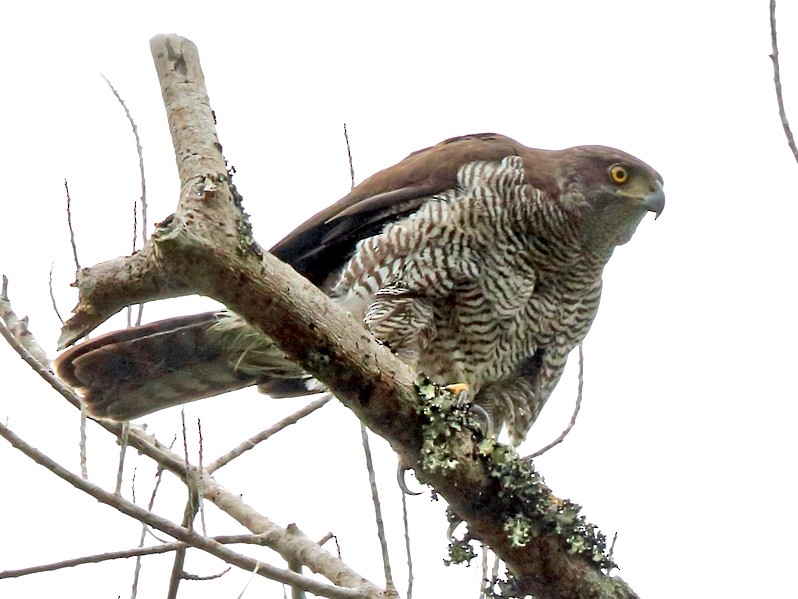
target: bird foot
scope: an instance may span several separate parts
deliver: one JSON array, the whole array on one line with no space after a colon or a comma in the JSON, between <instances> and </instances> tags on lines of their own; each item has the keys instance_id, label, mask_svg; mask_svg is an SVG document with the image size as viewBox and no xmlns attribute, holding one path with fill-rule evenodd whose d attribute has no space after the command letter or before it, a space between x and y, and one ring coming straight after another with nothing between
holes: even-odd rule
<instances>
[{"instance_id":1,"label":"bird foot","mask_svg":"<svg viewBox=\"0 0 798 599\"><path fill-rule=\"evenodd\" d=\"M479 423L484 438L494 437L494 428L492 419L490 415L484 408L473 402L470 386L465 383L454 383L456 384L445 385L445 389L457 395L457 402L468 409Z\"/></svg>"},{"instance_id":2,"label":"bird foot","mask_svg":"<svg viewBox=\"0 0 798 599\"><path fill-rule=\"evenodd\" d=\"M461 397L464 395L467 397L470 391L470 386L466 383L455 383L444 386L444 388L450 392Z\"/></svg>"},{"instance_id":3,"label":"bird foot","mask_svg":"<svg viewBox=\"0 0 798 599\"><path fill-rule=\"evenodd\" d=\"M407 485L407 482L405 478L405 475L411 468L405 464L403 460L400 458L398 463L397 472L397 482L402 492L407 495L421 495L423 492L417 491L418 492L411 491Z\"/></svg>"}]
</instances>

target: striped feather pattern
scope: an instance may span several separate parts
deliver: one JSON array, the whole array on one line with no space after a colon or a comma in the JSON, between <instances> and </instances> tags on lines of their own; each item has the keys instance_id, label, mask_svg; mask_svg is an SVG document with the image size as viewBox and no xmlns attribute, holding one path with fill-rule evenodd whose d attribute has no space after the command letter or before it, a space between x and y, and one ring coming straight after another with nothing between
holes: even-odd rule
<instances>
[{"instance_id":1,"label":"striped feather pattern","mask_svg":"<svg viewBox=\"0 0 798 599\"><path fill-rule=\"evenodd\" d=\"M353 314L364 319L367 328L406 361L438 383L465 382L500 424L506 420L512 440L521 441L558 381L570 351L585 336L596 313L601 289L600 274L608 256L586 256L576 241L576 231L563 207L524 182L523 162L518 156L508 156L500 162L474 162L463 165L458 174L458 187L429 198L416 213L386 226L382 233L361 241L333 287L332 296ZM539 368L521 381L517 375L521 364L541 348L545 349Z\"/></svg>"},{"instance_id":2,"label":"striped feather pattern","mask_svg":"<svg viewBox=\"0 0 798 599\"><path fill-rule=\"evenodd\" d=\"M408 363L440 384L468 383L476 401L491 413L497 425L505 424L514 443L523 439L561 376L570 351L584 338L596 315L601 291L601 273L615 246L628 240L647 211L661 212L665 204L661 177L646 164L612 147L585 146L556 151L533 149L498 134L479 134L450 139L411 155L396 165L373 175L342 199L308 220L271 249L273 253L308 277ZM172 405L254 384L272 396L293 396L324 388L287 359L275 342L230 312L176 318L106 335L71 348L54 362L57 374L81 393L92 415L126 420ZM608 179L609 168L621 164L627 171L622 188Z\"/></svg>"}]
</instances>

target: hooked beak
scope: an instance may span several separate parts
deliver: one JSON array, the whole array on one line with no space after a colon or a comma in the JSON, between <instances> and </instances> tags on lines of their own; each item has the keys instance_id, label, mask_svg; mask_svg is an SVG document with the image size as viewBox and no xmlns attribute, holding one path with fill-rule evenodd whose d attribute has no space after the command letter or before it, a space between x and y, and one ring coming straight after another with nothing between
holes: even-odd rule
<instances>
[{"instance_id":1,"label":"hooked beak","mask_svg":"<svg viewBox=\"0 0 798 599\"><path fill-rule=\"evenodd\" d=\"M654 181L654 189L648 194L642 197L642 204L647 210L655 213L655 220L658 218L664 209L665 203L665 196L662 184L660 181Z\"/></svg>"}]
</instances>

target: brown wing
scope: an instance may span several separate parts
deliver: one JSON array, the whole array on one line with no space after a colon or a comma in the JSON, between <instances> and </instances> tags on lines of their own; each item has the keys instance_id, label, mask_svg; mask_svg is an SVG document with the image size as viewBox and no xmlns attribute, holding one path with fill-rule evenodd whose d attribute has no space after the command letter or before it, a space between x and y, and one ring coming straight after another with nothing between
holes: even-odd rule
<instances>
[{"instance_id":1,"label":"brown wing","mask_svg":"<svg viewBox=\"0 0 798 599\"><path fill-rule=\"evenodd\" d=\"M417 210L426 198L456 186L458 169L465 163L481 160L499 160L509 155L522 155L529 149L506 136L490 133L484 133L451 138L431 147L413 153L397 164L375 174L364 181L349 194L301 225L273 247L271 253L288 263L317 285L322 285L327 277L341 266L352 253L358 241L380 232L385 225Z\"/></svg>"}]
</instances>

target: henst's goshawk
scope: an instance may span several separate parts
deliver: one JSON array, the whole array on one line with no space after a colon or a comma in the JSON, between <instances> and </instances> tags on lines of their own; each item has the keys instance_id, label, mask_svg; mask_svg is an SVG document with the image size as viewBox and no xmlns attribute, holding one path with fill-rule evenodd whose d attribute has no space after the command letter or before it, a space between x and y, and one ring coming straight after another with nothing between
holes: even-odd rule
<instances>
[{"instance_id":1,"label":"henst's goshawk","mask_svg":"<svg viewBox=\"0 0 798 599\"><path fill-rule=\"evenodd\" d=\"M499 134L478 134L450 139L412 154L399 163L368 178L345 197L307 221L270 250L318 286L412 367L439 384L466 383L476 403L488 412L497 426L505 425L514 443L523 439L560 378L571 350L584 338L596 315L602 286L602 270L617 246L628 241L647 212L659 213L665 208L662 177L648 165L623 151L601 146L582 146L556 151L530 148ZM167 407L255 384L270 396L293 396L317 391L320 385L283 355L276 343L232 312L222 311L170 319L105 335L70 348L55 361L57 375L81 394L91 416L125 421Z\"/></svg>"}]
</instances>

